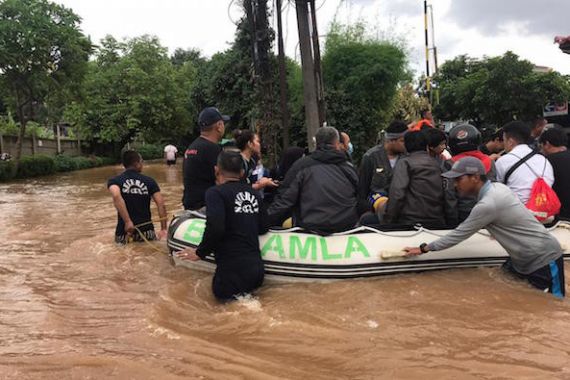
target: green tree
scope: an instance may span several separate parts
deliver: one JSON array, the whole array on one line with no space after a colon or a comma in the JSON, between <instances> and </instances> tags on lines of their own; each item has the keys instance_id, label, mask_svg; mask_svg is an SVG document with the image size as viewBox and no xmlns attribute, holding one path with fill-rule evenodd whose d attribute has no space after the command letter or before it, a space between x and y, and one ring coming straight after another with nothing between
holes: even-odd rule
<instances>
[{"instance_id":1,"label":"green tree","mask_svg":"<svg viewBox=\"0 0 570 380\"><path fill-rule=\"evenodd\" d=\"M74 124L81 132L82 137L101 143L115 143L119 149L138 135L149 142L159 142L176 139L187 130L191 119L185 102L187 98L183 91L189 87L172 65L166 49L162 46L157 38L152 36L144 36L120 42L109 36L102 40L94 61L90 63L81 101L68 105L66 119Z\"/></svg>"},{"instance_id":2,"label":"green tree","mask_svg":"<svg viewBox=\"0 0 570 380\"><path fill-rule=\"evenodd\" d=\"M556 72L543 73L534 71L534 65L528 61L519 59L519 57L511 52L507 52L503 56L487 58L480 60L470 58L466 56L460 56L443 64L435 80L440 89L440 104L436 107L435 112L437 117L444 120L471 120L477 124L487 124L502 125L514 119L523 120L528 120L541 114L543 106L550 101L564 101L570 96L570 84L567 78Z\"/></svg>"},{"instance_id":3,"label":"green tree","mask_svg":"<svg viewBox=\"0 0 570 380\"><path fill-rule=\"evenodd\" d=\"M407 68L406 54L403 47L394 42L379 40L373 37L368 37L365 32L366 28L363 23L350 26L333 24L327 38L322 63L327 105L327 119L329 124L348 132L354 142L357 158L375 142L378 134L392 114L392 107L399 84L410 78Z\"/></svg>"},{"instance_id":4,"label":"green tree","mask_svg":"<svg viewBox=\"0 0 570 380\"><path fill-rule=\"evenodd\" d=\"M0 3L0 78L9 92L7 102L14 111L20 124L20 129L15 159L18 163L21 156L23 139L28 121L33 120L39 106L43 104L49 94L55 94L65 90L67 84L80 82L92 47L90 41L79 29L80 18L69 9L46 0L5 0Z\"/></svg>"}]
</instances>

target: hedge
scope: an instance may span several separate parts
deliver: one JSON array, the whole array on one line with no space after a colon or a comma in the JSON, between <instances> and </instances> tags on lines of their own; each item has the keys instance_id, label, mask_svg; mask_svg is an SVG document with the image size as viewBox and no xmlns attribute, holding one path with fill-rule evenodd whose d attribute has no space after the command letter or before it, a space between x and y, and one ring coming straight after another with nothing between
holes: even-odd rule
<instances>
[{"instance_id":1,"label":"hedge","mask_svg":"<svg viewBox=\"0 0 570 380\"><path fill-rule=\"evenodd\" d=\"M58 155L54 157L41 155L34 156L22 156L15 178L28 178L43 175L53 174L57 172L65 172L102 166L115 164L117 162L113 159L108 157L95 157L97 156L85 157L81 156L75 157L64 155ZM13 171L15 163L12 161L0 161L0 181L7 181L14 178Z\"/></svg>"},{"instance_id":2,"label":"hedge","mask_svg":"<svg viewBox=\"0 0 570 380\"><path fill-rule=\"evenodd\" d=\"M55 162L53 158L49 156L39 155L34 156L24 156L21 158L16 177L19 178L26 178L52 174L56 172L56 167Z\"/></svg>"},{"instance_id":3,"label":"hedge","mask_svg":"<svg viewBox=\"0 0 570 380\"><path fill-rule=\"evenodd\" d=\"M135 149L142 157L145 160L159 159L163 157L164 153L163 152L163 147L162 147L158 145L146 144L146 145L135 148Z\"/></svg>"},{"instance_id":4,"label":"hedge","mask_svg":"<svg viewBox=\"0 0 570 380\"><path fill-rule=\"evenodd\" d=\"M0 161L0 182L5 181L12 179L13 175L14 164L13 161Z\"/></svg>"}]
</instances>

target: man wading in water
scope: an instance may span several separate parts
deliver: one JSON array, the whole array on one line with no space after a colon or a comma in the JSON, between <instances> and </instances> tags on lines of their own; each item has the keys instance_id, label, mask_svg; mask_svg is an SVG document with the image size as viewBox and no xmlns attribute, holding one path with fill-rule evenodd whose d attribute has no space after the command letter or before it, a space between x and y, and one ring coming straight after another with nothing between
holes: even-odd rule
<instances>
[{"instance_id":1,"label":"man wading in water","mask_svg":"<svg viewBox=\"0 0 570 380\"><path fill-rule=\"evenodd\" d=\"M562 250L559 243L521 202L515 194L506 186L500 183L492 183L487 180L485 168L477 158L469 157L457 161L449 171L443 174L445 178L454 179L457 190L464 195L477 196L477 202L467 219L447 235L429 244L423 243L418 248L406 247L404 250L408 257L446 249L458 244L482 229L486 229L508 253L510 257L502 267L520 278L525 279L536 288L553 294L558 297L565 297L564 267Z\"/></svg>"},{"instance_id":2,"label":"man wading in water","mask_svg":"<svg viewBox=\"0 0 570 380\"><path fill-rule=\"evenodd\" d=\"M265 212L262 208L262 200L259 193L243 180L243 167L241 154L234 152L223 152L219 155L215 169L217 186L208 189L205 196L206 210L206 225L201 244L196 248L187 248L175 254L181 259L195 261L206 258L207 254L214 253L217 266L214 276L212 286L214 295L221 301L233 300L237 296L251 292L262 285L264 277L264 267L260 252L258 235L268 232L265 226Z\"/></svg>"},{"instance_id":3,"label":"man wading in water","mask_svg":"<svg viewBox=\"0 0 570 380\"><path fill-rule=\"evenodd\" d=\"M132 236L135 241L142 241L141 232L147 240L155 240L156 236L151 218L150 201L154 200L157 206L161 220L161 230L158 236L159 240L167 237L167 218L165 204L158 185L154 179L141 174L143 167L143 160L139 153L132 151L126 151L123 155L123 163L125 170L122 174L110 179L107 186L112 195L114 204L118 212L118 219L115 236L115 241L120 244L125 244L128 236Z\"/></svg>"}]
</instances>

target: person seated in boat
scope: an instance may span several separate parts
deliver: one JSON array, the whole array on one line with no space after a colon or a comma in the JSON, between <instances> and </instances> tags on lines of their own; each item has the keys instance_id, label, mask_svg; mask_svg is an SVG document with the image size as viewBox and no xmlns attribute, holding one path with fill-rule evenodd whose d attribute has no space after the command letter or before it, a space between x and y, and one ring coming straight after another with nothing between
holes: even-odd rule
<instances>
[{"instance_id":1,"label":"person seated in boat","mask_svg":"<svg viewBox=\"0 0 570 380\"><path fill-rule=\"evenodd\" d=\"M216 298L222 301L227 301L251 292L262 285L264 278L264 266L261 257L258 236L267 232L265 217L265 211L262 206L262 200L259 193L250 186L243 178L243 167L241 154L235 152L221 152L215 168L217 185L206 191L206 225L202 240L197 248L187 248L176 253L179 258L194 261L206 258L210 253L214 253L216 264L216 268L212 285L213 292Z\"/></svg>"},{"instance_id":2,"label":"person seated in boat","mask_svg":"<svg viewBox=\"0 0 570 380\"><path fill-rule=\"evenodd\" d=\"M276 187L279 185L272 180L274 179L263 176L263 173L254 175L255 170L258 165L258 161L261 154L261 145L259 135L251 130L236 130L234 133L234 137L236 144L236 146L239 150L242 158L244 174L244 179L252 185L253 189L257 190L261 190L267 187Z\"/></svg>"},{"instance_id":3,"label":"person seated in boat","mask_svg":"<svg viewBox=\"0 0 570 380\"><path fill-rule=\"evenodd\" d=\"M112 196L114 205L118 213L118 219L115 234L115 241L119 244L126 244L129 237L135 241L152 240L157 239L151 217L150 203L151 199L156 203L159 212L161 228L157 238L162 239L166 238L167 232L167 217L165 204L156 180L142 174L143 166L143 159L137 151L128 150L123 153L122 161L125 171L121 174L108 180L107 186Z\"/></svg>"},{"instance_id":4,"label":"person seated in boat","mask_svg":"<svg viewBox=\"0 0 570 380\"><path fill-rule=\"evenodd\" d=\"M444 171L450 170L454 163L465 157L474 157L480 160L485 168L487 178L494 182L496 178L496 173L494 161L490 157L479 150L482 140L480 131L475 127L469 124L462 124L452 128L449 135L449 145L452 156L451 160L447 161L444 166ZM444 180L444 186L446 190L446 197L450 203L450 207L446 208L446 216L450 227L455 227L466 219L477 201L475 197L460 195L457 191L452 181Z\"/></svg>"},{"instance_id":5,"label":"person seated in boat","mask_svg":"<svg viewBox=\"0 0 570 380\"><path fill-rule=\"evenodd\" d=\"M428 145L428 151L429 155L435 159L443 170L447 161L452 157L446 149L448 142L447 135L442 131L438 129L434 128L429 129L424 129L423 132L426 136Z\"/></svg>"},{"instance_id":6,"label":"person seated in boat","mask_svg":"<svg viewBox=\"0 0 570 380\"><path fill-rule=\"evenodd\" d=\"M354 166L348 162L345 154L340 148L339 132L334 127L320 127L316 134L316 149L311 155L298 159L288 172L273 202L268 210L270 225L274 226L279 225L292 214L293 220L293 225L317 232L330 233L339 232L353 228L356 224L358 219L356 204L358 177Z\"/></svg>"},{"instance_id":7,"label":"person seated in boat","mask_svg":"<svg viewBox=\"0 0 570 380\"><path fill-rule=\"evenodd\" d=\"M359 170L358 197L358 210L360 215L367 213L383 214L386 202L394 168L401 155L405 153L404 136L408 131L407 125L402 121L393 121L386 129L384 133L383 143L377 145L367 151L362 158Z\"/></svg>"},{"instance_id":8,"label":"person seated in boat","mask_svg":"<svg viewBox=\"0 0 570 380\"><path fill-rule=\"evenodd\" d=\"M384 217L380 224L399 225L414 225L418 223L431 228L444 228L446 224L444 210L444 190L441 176L442 171L437 161L427 153L427 138L424 131L411 131L404 136L405 145L408 155L399 159L398 163L395 168L389 191L389 196Z\"/></svg>"},{"instance_id":9,"label":"person seated in boat","mask_svg":"<svg viewBox=\"0 0 570 380\"><path fill-rule=\"evenodd\" d=\"M559 243L523 204L505 184L488 181L487 170L481 161L474 157L467 157L455 162L451 170L441 175L453 181L461 195L476 197L477 203L465 221L446 235L428 244L424 243L417 247L407 247L403 250L409 257L447 249L464 241L482 229L486 229L491 235L506 251L510 256L503 266L504 269L520 278L526 279L533 286L543 291L552 293L558 297L564 297L565 293L564 267L562 249Z\"/></svg>"},{"instance_id":10,"label":"person seated in boat","mask_svg":"<svg viewBox=\"0 0 570 380\"><path fill-rule=\"evenodd\" d=\"M219 144L225 133L225 122L230 120L229 116L222 115L216 107L207 107L200 112L198 119L198 123L200 130L200 136L193 141L185 152L183 166L183 178L184 184L183 203L185 210L198 210L202 211L205 204L205 192L211 187L215 186L215 177L214 168L218 155L222 149Z\"/></svg>"}]
</instances>

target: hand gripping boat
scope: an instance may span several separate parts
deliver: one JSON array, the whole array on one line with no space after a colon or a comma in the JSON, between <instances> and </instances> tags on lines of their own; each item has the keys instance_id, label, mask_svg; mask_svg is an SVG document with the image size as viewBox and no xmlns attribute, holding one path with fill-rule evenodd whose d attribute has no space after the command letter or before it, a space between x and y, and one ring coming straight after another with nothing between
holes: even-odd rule
<instances>
[{"instance_id":1,"label":"hand gripping boat","mask_svg":"<svg viewBox=\"0 0 570 380\"><path fill-rule=\"evenodd\" d=\"M325 236L310 234L299 228L280 230L270 230L267 234L260 236L260 248L268 278L287 281L344 279L454 268L463 268L501 265L508 256L505 250L490 236L486 230L482 230L458 245L446 250L409 258L403 256L402 248L406 246L418 246L424 242L431 242L449 231L434 231L418 227L416 231L406 231L384 232L365 226L341 233ZM169 227L168 246L171 253L190 247L197 247L201 241L205 226L204 215L186 211L173 219ZM560 242L565 253L565 259L570 259L568 251L570 244L570 222L560 222L549 230ZM214 255L210 255L204 260L193 262L182 260L173 255L174 264L204 270L213 271L215 267Z\"/></svg>"}]
</instances>

